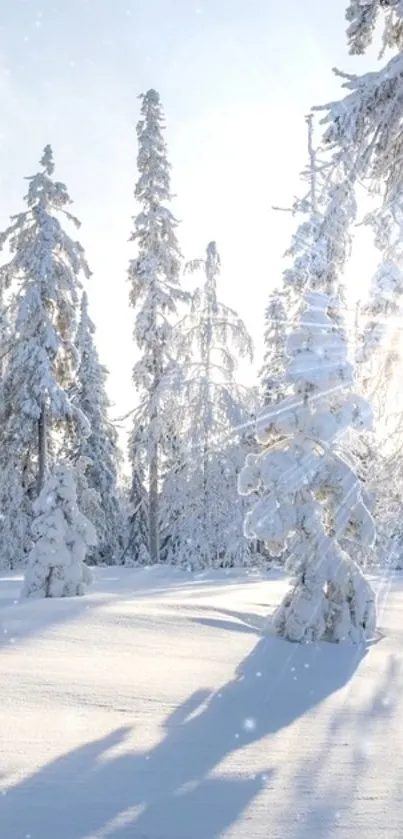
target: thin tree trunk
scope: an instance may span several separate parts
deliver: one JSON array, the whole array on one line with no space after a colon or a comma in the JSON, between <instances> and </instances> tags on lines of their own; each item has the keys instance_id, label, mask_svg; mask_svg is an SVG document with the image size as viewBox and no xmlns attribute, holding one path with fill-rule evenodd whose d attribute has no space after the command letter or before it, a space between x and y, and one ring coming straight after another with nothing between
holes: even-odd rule
<instances>
[{"instance_id":1,"label":"thin tree trunk","mask_svg":"<svg viewBox=\"0 0 403 839\"><path fill-rule=\"evenodd\" d=\"M208 524L209 493L208 469L209 465L209 432L205 425L204 431L203 454L203 517L205 537L207 536Z\"/></svg>"},{"instance_id":2,"label":"thin tree trunk","mask_svg":"<svg viewBox=\"0 0 403 839\"><path fill-rule=\"evenodd\" d=\"M149 405L150 413L149 417L151 434L151 443L149 443L149 550L151 563L158 564L160 557L159 532L159 441L157 432L159 407L157 398L157 394L160 383L161 360L159 356L158 350L154 348L153 355L153 385Z\"/></svg>"},{"instance_id":3,"label":"thin tree trunk","mask_svg":"<svg viewBox=\"0 0 403 839\"><path fill-rule=\"evenodd\" d=\"M39 495L44 485L47 468L47 438L46 415L46 409L45 405L42 405L41 412L38 422L38 467L37 490L37 494Z\"/></svg>"},{"instance_id":4,"label":"thin tree trunk","mask_svg":"<svg viewBox=\"0 0 403 839\"><path fill-rule=\"evenodd\" d=\"M210 545L209 533L210 513L210 495L209 464L211 441L211 421L212 415L210 378L211 380L211 352L212 330L212 317L210 293L210 288L207 295L207 312L206 339L204 347L204 357L202 360L204 364L205 374L204 387L205 385L204 402L203 425L203 528L206 545ZM211 284L214 279L214 274L206 273ZM210 265L207 263L207 272L209 272Z\"/></svg>"},{"instance_id":5,"label":"thin tree trunk","mask_svg":"<svg viewBox=\"0 0 403 839\"><path fill-rule=\"evenodd\" d=\"M159 507L158 484L159 461L158 454L158 445L154 442L152 448L150 460L149 491L149 545L150 561L155 564L159 562Z\"/></svg>"},{"instance_id":6,"label":"thin tree trunk","mask_svg":"<svg viewBox=\"0 0 403 839\"><path fill-rule=\"evenodd\" d=\"M207 516L208 506L209 484L208 476L209 468L210 436L210 421L211 417L210 402L210 377L211 373L210 364L210 347L208 342L206 347L205 370L205 385L204 404L203 427L203 499L204 523L205 529L207 526Z\"/></svg>"}]
</instances>

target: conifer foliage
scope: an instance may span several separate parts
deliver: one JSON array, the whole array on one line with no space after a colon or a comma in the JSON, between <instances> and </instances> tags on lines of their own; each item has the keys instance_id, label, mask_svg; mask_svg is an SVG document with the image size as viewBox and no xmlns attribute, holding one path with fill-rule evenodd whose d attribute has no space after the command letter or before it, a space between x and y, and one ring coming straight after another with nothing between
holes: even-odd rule
<instances>
[{"instance_id":1,"label":"conifer foliage","mask_svg":"<svg viewBox=\"0 0 403 839\"><path fill-rule=\"evenodd\" d=\"M95 491L99 497L99 502L96 528L98 537L97 556L101 561L112 563L122 551L120 508L117 483L118 477L118 451L117 434L108 417L110 405L106 392L107 370L101 365L94 341L95 327L89 316L87 295L84 291L81 301L81 311L76 340L76 345L79 361L75 391L74 403L85 416L90 428L89 433L76 437L75 456L86 460L84 491ZM85 510L85 499L82 492L79 500L80 509Z\"/></svg>"},{"instance_id":2,"label":"conifer foliage","mask_svg":"<svg viewBox=\"0 0 403 839\"><path fill-rule=\"evenodd\" d=\"M237 313L218 300L217 283L220 273L220 258L215 242L209 242L205 258L192 261L186 268L191 272L203 272L203 282L193 293L190 311L182 320L176 342L180 373L177 386L180 396L171 410L174 426L170 434L172 466L164 482L163 503L164 522L169 531L168 546L174 561L186 564L193 562L198 565L231 564L243 553L249 552L243 539L241 525L243 506L236 497L237 474L240 468L238 435L242 440L242 432L248 424L249 395L236 381L236 369L240 358L252 359L252 343L244 323Z\"/></svg>"},{"instance_id":3,"label":"conifer foliage","mask_svg":"<svg viewBox=\"0 0 403 839\"><path fill-rule=\"evenodd\" d=\"M65 465L57 465L46 482L34 504L33 545L29 555L23 591L23 597L64 597L84 594L87 586L91 581L91 572L85 564L86 551L97 542L95 530L87 518L81 514L77 506L76 487L73 470Z\"/></svg>"},{"instance_id":4,"label":"conifer foliage","mask_svg":"<svg viewBox=\"0 0 403 839\"><path fill-rule=\"evenodd\" d=\"M375 623L374 597L358 566L341 550L340 541L346 535L372 544L374 537L373 521L363 501L359 480L340 450L341 439L349 428L364 429L370 425L371 415L368 405L353 393L353 371L348 359L346 335L342 325L338 295L338 274L346 255L348 228L352 208L350 192L336 178L341 176L337 171L324 203L323 219L319 227L307 286L302 296L299 317L287 340L288 365L285 377L287 393L280 403L263 410L257 421L256 433L263 450L257 455L249 455L239 481L240 493L245 494L258 491L261 496L246 516L245 533L250 538L263 540L274 555L284 551L290 553L289 565L295 573L295 584L274 616L276 632L292 641L359 639L373 634Z\"/></svg>"},{"instance_id":5,"label":"conifer foliage","mask_svg":"<svg viewBox=\"0 0 403 839\"><path fill-rule=\"evenodd\" d=\"M54 449L53 430L61 432L68 422L88 429L85 418L70 398L77 362L74 342L76 331L76 314L79 301L80 275L89 276L89 271L81 245L70 237L62 228L61 217L78 227L78 221L69 211L70 199L65 185L53 179L54 165L51 147L46 145L41 161L41 171L28 179L27 209L12 218L10 227L1 235L1 245L12 257L1 267L2 285L7 285L9 298L8 312L10 341L3 373L1 415L3 434L1 461L4 480L2 486L3 527L0 536L5 555L22 557L26 535L25 527L11 533L10 521L29 505L28 500L42 489L48 473L50 454ZM6 476L13 476L13 496L8 493Z\"/></svg>"},{"instance_id":6,"label":"conifer foliage","mask_svg":"<svg viewBox=\"0 0 403 839\"><path fill-rule=\"evenodd\" d=\"M350 52L354 54L360 54L364 53L372 41L376 25L382 12L384 13L384 24L383 39L384 47L396 46L400 49L403 45L403 8L401 0L350 0L346 13L346 17L349 24L347 32Z\"/></svg>"},{"instance_id":7,"label":"conifer foliage","mask_svg":"<svg viewBox=\"0 0 403 839\"><path fill-rule=\"evenodd\" d=\"M159 95L155 90L149 90L141 99L141 118L137 126L139 178L135 190L135 197L141 209L134 220L134 229L131 239L138 250L129 267L130 301L135 310L134 336L140 357L133 370L133 379L139 395L139 406L135 414L135 426L133 438L140 449L134 456L140 457L145 465L148 484L149 550L151 563L158 562L160 550L159 515L159 491L162 449L166 432L166 397L169 392L172 361L173 319L177 318L178 304L185 298L179 283L181 258L176 236L177 223L169 207L171 199L170 182L170 169L164 137L164 117Z\"/></svg>"}]
</instances>

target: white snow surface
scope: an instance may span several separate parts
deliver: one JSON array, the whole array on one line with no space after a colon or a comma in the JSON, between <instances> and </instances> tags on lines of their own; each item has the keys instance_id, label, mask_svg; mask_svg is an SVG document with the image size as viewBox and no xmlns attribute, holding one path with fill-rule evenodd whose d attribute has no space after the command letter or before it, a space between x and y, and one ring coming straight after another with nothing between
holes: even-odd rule
<instances>
[{"instance_id":1,"label":"white snow surface","mask_svg":"<svg viewBox=\"0 0 403 839\"><path fill-rule=\"evenodd\" d=\"M372 645L291 644L270 634L266 618L282 600L288 583L279 571L264 577L254 573L212 572L192 575L175 569L96 568L94 588L86 598L18 602L21 578L4 574L0 579L1 708L0 715L0 839L246 839L399 839L403 834L401 721L403 717L403 575L372 579L378 598L380 636Z\"/></svg>"}]
</instances>

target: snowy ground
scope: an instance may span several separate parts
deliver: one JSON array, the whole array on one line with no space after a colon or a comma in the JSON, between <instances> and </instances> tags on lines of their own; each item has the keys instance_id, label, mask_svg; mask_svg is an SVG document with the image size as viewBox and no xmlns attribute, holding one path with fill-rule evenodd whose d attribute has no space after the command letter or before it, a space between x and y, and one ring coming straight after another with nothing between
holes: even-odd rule
<instances>
[{"instance_id":1,"label":"snowy ground","mask_svg":"<svg viewBox=\"0 0 403 839\"><path fill-rule=\"evenodd\" d=\"M283 595L285 583L278 574L269 579L222 574L193 576L161 569L145 570L99 569L91 595L81 599L18 604L20 581L10 577L0 578L0 791L0 838L5 839L236 839L399 839L403 836L403 760L402 745L403 695L403 577L377 581L382 637L368 649L324 645L294 646L267 635L265 617Z\"/></svg>"}]
</instances>

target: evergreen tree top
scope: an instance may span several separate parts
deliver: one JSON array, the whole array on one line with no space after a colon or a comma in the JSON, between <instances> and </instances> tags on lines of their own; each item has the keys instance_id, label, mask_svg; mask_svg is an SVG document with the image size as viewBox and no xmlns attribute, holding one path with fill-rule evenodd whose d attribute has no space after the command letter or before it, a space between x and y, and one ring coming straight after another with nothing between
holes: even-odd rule
<instances>
[{"instance_id":1,"label":"evergreen tree top","mask_svg":"<svg viewBox=\"0 0 403 839\"><path fill-rule=\"evenodd\" d=\"M0 237L0 246L8 248L11 257L0 269L0 283L12 291L10 311L14 319L14 332L17 339L8 358L5 386L22 389L19 398L23 401L25 415L35 419L45 399L51 416L60 418L73 415L74 411L68 395L77 361L74 344L78 298L81 285L80 273L89 278L90 273L81 244L70 237L63 228L60 218L60 212L78 227L79 221L66 210L71 201L65 185L53 179L54 164L51 147L47 145L40 160L41 171L27 179L29 183L28 192L25 198L27 209L11 219L11 224Z\"/></svg>"},{"instance_id":2,"label":"evergreen tree top","mask_svg":"<svg viewBox=\"0 0 403 839\"><path fill-rule=\"evenodd\" d=\"M25 179L29 182L28 192L25 198L29 209L32 213L39 221L43 212L60 212L64 213L77 229L81 226L78 218L67 211L67 207L72 204L67 188L63 182L53 180L54 166L53 152L50 145L46 145L39 162L43 170Z\"/></svg>"},{"instance_id":3,"label":"evergreen tree top","mask_svg":"<svg viewBox=\"0 0 403 839\"><path fill-rule=\"evenodd\" d=\"M170 173L171 167L167 157L167 147L163 135L165 128L165 118L159 95L155 90L150 90L145 94L141 94L141 118L137 124L138 151L137 162L140 177L136 185L135 194L136 199L145 206L156 206L161 203L170 201L172 197L170 189Z\"/></svg>"},{"instance_id":4,"label":"evergreen tree top","mask_svg":"<svg viewBox=\"0 0 403 839\"><path fill-rule=\"evenodd\" d=\"M151 88L146 93L142 93L139 97L143 104L143 106L160 106L161 102L160 101L160 95L155 89Z\"/></svg>"}]
</instances>

